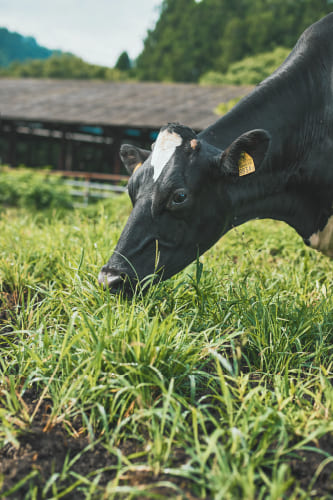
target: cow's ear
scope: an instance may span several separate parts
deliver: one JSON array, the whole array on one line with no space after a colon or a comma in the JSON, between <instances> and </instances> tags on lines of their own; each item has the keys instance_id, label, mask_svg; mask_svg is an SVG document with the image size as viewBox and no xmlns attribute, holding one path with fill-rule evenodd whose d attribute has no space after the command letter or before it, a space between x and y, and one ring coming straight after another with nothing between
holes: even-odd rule
<instances>
[{"instance_id":1,"label":"cow's ear","mask_svg":"<svg viewBox=\"0 0 333 500\"><path fill-rule=\"evenodd\" d=\"M223 175L242 176L250 174L254 172L259 168L265 157L271 140L269 133L266 130L256 129L243 134L236 139L216 160L221 174Z\"/></svg>"},{"instance_id":2,"label":"cow's ear","mask_svg":"<svg viewBox=\"0 0 333 500\"><path fill-rule=\"evenodd\" d=\"M123 144L120 149L120 156L123 163L125 167L130 175L146 160L151 153L151 151L146 150L127 144Z\"/></svg>"}]
</instances>

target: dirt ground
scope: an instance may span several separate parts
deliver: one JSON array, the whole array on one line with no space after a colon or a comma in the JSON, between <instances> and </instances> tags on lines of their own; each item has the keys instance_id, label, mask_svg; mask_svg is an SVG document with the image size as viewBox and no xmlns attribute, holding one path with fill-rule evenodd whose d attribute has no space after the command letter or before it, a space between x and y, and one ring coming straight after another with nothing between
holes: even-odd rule
<instances>
[{"instance_id":1,"label":"dirt ground","mask_svg":"<svg viewBox=\"0 0 333 500\"><path fill-rule=\"evenodd\" d=\"M9 491L29 474L34 473L31 479L34 485L38 485L38 491L41 492L51 475L62 470L66 457L72 458L82 453L70 470L84 477L99 469L104 468L99 483L103 487L114 478L117 462L117 457L109 453L100 443L84 452L89 443L88 438L78 433L78 437L69 437L68 433L62 425L58 425L48 430L46 424L51 409L49 400L44 400L37 412L32 426L19 437L19 449L8 443L0 452L0 474L4 480L0 498L20 500L24 499L29 487L29 479L17 490L8 496L5 492ZM197 498L193 493L193 485L190 481L172 476L161 475L155 476L148 470L142 470L125 473L120 479L119 485L150 485L162 481L167 481L178 487L182 492L182 498L192 500ZM323 460L323 455L314 451L302 451L295 454L289 462L293 476L297 478L302 488L306 489L310 483ZM333 462L324 467L315 483L316 497L333 498ZM142 450L142 445L133 439L119 444L119 448L125 456ZM157 486L152 490L160 498L176 497L177 493L174 488ZM32 390L26 392L24 400L29 412L33 411L38 400L38 394ZM312 445L333 454L333 436L326 436L321 441ZM82 500L82 493L78 487L62 497L66 500ZM174 450L174 467L186 461L186 454L181 450ZM62 490L71 485L58 478L57 484ZM40 493L37 498L42 498Z\"/></svg>"},{"instance_id":2,"label":"dirt ground","mask_svg":"<svg viewBox=\"0 0 333 500\"><path fill-rule=\"evenodd\" d=\"M0 494L1 499L23 500L29 488L29 479L20 488L7 496L6 492L12 489L21 480L31 473L36 472L31 479L41 492L51 475L62 470L66 457L73 458L82 453L71 469L71 471L85 477L99 469L104 469L98 484L103 487L116 476L117 456L111 454L99 443L85 451L89 443L87 436L70 437L63 425L57 425L48 430L46 425L51 408L50 403L46 398L41 405L34 419L33 425L19 437L19 449L8 443L0 452L0 476L4 480ZM167 476L162 474L155 476L148 469L139 471L130 471L120 478L119 484L135 486L151 485L163 481L167 481L176 485L184 492L184 498L191 500L197 500L191 492L191 483L180 478ZM142 451L143 446L134 440L129 440L119 444L119 448L122 454L126 456ZM26 392L24 400L29 412L33 412L39 398L36 392L32 390ZM167 498L175 494L175 489L158 486L149 490L162 497ZM82 494L79 487L62 497L66 500L82 500ZM187 458L183 450L175 450L174 456L175 466ZM58 480L58 488L62 490L71 485L63 481L60 485ZM76 428L81 425L77 421ZM37 498L42 498L40 492Z\"/></svg>"},{"instance_id":3,"label":"dirt ground","mask_svg":"<svg viewBox=\"0 0 333 500\"><path fill-rule=\"evenodd\" d=\"M10 311L14 310L17 305L18 305L19 301L18 295L13 293L2 291L4 292L0 292L0 325L2 334L10 332L10 328L5 326L6 321L10 319Z\"/></svg>"}]
</instances>

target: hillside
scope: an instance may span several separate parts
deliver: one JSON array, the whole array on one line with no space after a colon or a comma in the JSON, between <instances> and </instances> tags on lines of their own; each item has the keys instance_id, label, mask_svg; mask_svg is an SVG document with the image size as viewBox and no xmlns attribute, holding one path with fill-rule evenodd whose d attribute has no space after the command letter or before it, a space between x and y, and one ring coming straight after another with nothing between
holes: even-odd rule
<instances>
[{"instance_id":1,"label":"hillside","mask_svg":"<svg viewBox=\"0 0 333 500\"><path fill-rule=\"evenodd\" d=\"M154 28L148 31L143 50L136 61L136 71L138 79L157 81L173 81L192 82L197 81L206 73L210 71L225 73L229 70L230 65L246 58L273 51L278 47L291 49L304 29L333 10L332 0L298 0L202 0L198 3L191 0L163 0L160 16Z\"/></svg>"},{"instance_id":2,"label":"hillside","mask_svg":"<svg viewBox=\"0 0 333 500\"><path fill-rule=\"evenodd\" d=\"M4 27L0 27L0 66L5 67L14 61L18 61L23 62L30 59L45 59L56 53L60 54L60 51L54 51L39 45L34 37L27 37L15 32L10 31Z\"/></svg>"}]
</instances>

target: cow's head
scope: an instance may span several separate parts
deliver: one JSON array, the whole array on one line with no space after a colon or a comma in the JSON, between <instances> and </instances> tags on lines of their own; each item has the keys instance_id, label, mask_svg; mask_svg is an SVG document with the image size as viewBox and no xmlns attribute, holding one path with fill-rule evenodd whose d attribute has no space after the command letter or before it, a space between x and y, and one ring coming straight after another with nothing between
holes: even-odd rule
<instances>
[{"instance_id":1,"label":"cow's head","mask_svg":"<svg viewBox=\"0 0 333 500\"><path fill-rule=\"evenodd\" d=\"M151 152L123 144L121 151L121 157L127 169L131 175L128 186L129 195L134 206L112 256L99 275L99 283L109 287L112 292L122 290L130 292L137 283L155 274L161 279L167 279L181 270L215 243L232 225L233 210L229 187L235 184L244 175L258 168L264 157L269 143L269 136L265 131L255 130L238 137L226 150L222 151L196 136L195 132L189 128L178 124L170 124L161 130ZM245 164L248 159L248 172Z\"/></svg>"}]
</instances>

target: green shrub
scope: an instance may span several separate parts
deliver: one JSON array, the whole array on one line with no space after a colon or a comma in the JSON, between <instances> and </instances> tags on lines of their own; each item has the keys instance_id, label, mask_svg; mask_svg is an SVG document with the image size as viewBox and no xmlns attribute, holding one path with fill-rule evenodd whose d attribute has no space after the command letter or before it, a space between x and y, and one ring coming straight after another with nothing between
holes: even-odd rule
<instances>
[{"instance_id":1,"label":"green shrub","mask_svg":"<svg viewBox=\"0 0 333 500\"><path fill-rule=\"evenodd\" d=\"M17 204L17 190L16 186L13 182L13 179L9 178L11 177L3 174L3 170L1 170L0 175L0 203L2 204L9 205L13 205L13 206Z\"/></svg>"},{"instance_id":2,"label":"green shrub","mask_svg":"<svg viewBox=\"0 0 333 500\"><path fill-rule=\"evenodd\" d=\"M34 208L38 210L48 208L68 208L72 206L69 190L62 180L56 177L45 174L37 173L32 170L22 168L11 170L3 166L0 170L0 204L8 206L16 206Z\"/></svg>"},{"instance_id":3,"label":"green shrub","mask_svg":"<svg viewBox=\"0 0 333 500\"><path fill-rule=\"evenodd\" d=\"M239 97L231 99L229 101L220 103L214 110L215 113L219 115L223 115L227 113L229 111L240 101L242 97Z\"/></svg>"},{"instance_id":4,"label":"green shrub","mask_svg":"<svg viewBox=\"0 0 333 500\"><path fill-rule=\"evenodd\" d=\"M114 81L120 81L128 79L128 72L103 66L96 65L87 63L82 59L71 54L53 54L50 58L43 60L30 60L23 62L15 61L5 68L0 68L0 77L38 78L91 79L102 79Z\"/></svg>"},{"instance_id":5,"label":"green shrub","mask_svg":"<svg viewBox=\"0 0 333 500\"><path fill-rule=\"evenodd\" d=\"M291 50L282 47L278 47L274 51L260 54L256 56L248 57L240 61L231 64L226 73L210 72L204 74L200 80L200 84L205 85L225 85L230 84L234 85L249 84L257 84L267 77L280 66Z\"/></svg>"}]
</instances>

